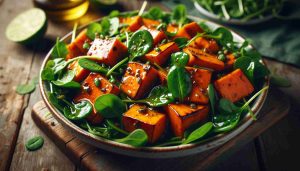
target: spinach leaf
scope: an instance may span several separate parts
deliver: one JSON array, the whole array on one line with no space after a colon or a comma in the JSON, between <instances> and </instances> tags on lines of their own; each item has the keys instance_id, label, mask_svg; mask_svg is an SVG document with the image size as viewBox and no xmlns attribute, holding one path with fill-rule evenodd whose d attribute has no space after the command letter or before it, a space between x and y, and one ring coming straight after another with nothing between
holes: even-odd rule
<instances>
[{"instance_id":1,"label":"spinach leaf","mask_svg":"<svg viewBox=\"0 0 300 171\"><path fill-rule=\"evenodd\" d=\"M110 128L105 127L95 126L90 125L88 122L85 122L83 123L79 126L85 129L87 129L88 132L94 135L106 138L110 139L109 138L111 137L111 133L109 129Z\"/></svg>"},{"instance_id":2,"label":"spinach leaf","mask_svg":"<svg viewBox=\"0 0 300 171\"><path fill-rule=\"evenodd\" d=\"M76 104L71 104L71 103L64 100L65 103L67 103L68 107L64 107L64 108L63 112L66 117L71 120L80 120L85 118L90 115L93 109L93 107L91 103L86 100L82 100L82 101Z\"/></svg>"},{"instance_id":3,"label":"spinach leaf","mask_svg":"<svg viewBox=\"0 0 300 171\"><path fill-rule=\"evenodd\" d=\"M65 59L68 53L67 45L63 42L59 41L59 38L57 38L56 43L52 50L51 55L52 58L61 58Z\"/></svg>"},{"instance_id":4,"label":"spinach leaf","mask_svg":"<svg viewBox=\"0 0 300 171\"><path fill-rule=\"evenodd\" d=\"M117 17L121 14L120 13L118 10L114 10L109 13L109 17L113 18L111 17Z\"/></svg>"},{"instance_id":5,"label":"spinach leaf","mask_svg":"<svg viewBox=\"0 0 300 171\"><path fill-rule=\"evenodd\" d=\"M162 18L163 17L163 13L161 9L157 7L151 7L148 11L143 14L143 17L155 20L158 20Z\"/></svg>"},{"instance_id":6,"label":"spinach leaf","mask_svg":"<svg viewBox=\"0 0 300 171\"><path fill-rule=\"evenodd\" d=\"M174 41L178 46L180 49L184 47L185 47L188 42L188 39L183 37L178 37L180 38L175 38Z\"/></svg>"},{"instance_id":7,"label":"spinach leaf","mask_svg":"<svg viewBox=\"0 0 300 171\"><path fill-rule=\"evenodd\" d=\"M44 141L43 137L39 136L36 136L30 139L26 142L25 146L28 151L34 151L39 149L43 146L44 142Z\"/></svg>"},{"instance_id":8,"label":"spinach leaf","mask_svg":"<svg viewBox=\"0 0 300 171\"><path fill-rule=\"evenodd\" d=\"M231 32L227 29L223 27L219 27L210 34L207 35L207 37L215 39L223 46L230 49L229 45L227 44L232 44L233 42L233 36Z\"/></svg>"},{"instance_id":9,"label":"spinach leaf","mask_svg":"<svg viewBox=\"0 0 300 171\"><path fill-rule=\"evenodd\" d=\"M153 38L149 31L145 30L138 30L133 34L128 43L128 49L129 53L131 56L131 60L132 60L137 57L143 56L144 55L152 48L153 44Z\"/></svg>"},{"instance_id":10,"label":"spinach leaf","mask_svg":"<svg viewBox=\"0 0 300 171\"><path fill-rule=\"evenodd\" d=\"M86 33L87 35L90 39L94 40L96 35L99 35L102 31L102 27L100 23L98 23L94 22L94 23L89 24L87 28L87 33Z\"/></svg>"},{"instance_id":11,"label":"spinach leaf","mask_svg":"<svg viewBox=\"0 0 300 171\"><path fill-rule=\"evenodd\" d=\"M48 98L51 103L52 104L58 109L61 111L65 110L64 109L63 104L62 106L62 101L57 98L56 94L52 93L49 92L48 94Z\"/></svg>"},{"instance_id":12,"label":"spinach leaf","mask_svg":"<svg viewBox=\"0 0 300 171\"><path fill-rule=\"evenodd\" d=\"M147 143L148 139L148 137L145 131L141 129L136 129L136 130L132 132L127 136L121 139L115 139L116 142L127 144L137 147L143 146Z\"/></svg>"},{"instance_id":13,"label":"spinach leaf","mask_svg":"<svg viewBox=\"0 0 300 171\"><path fill-rule=\"evenodd\" d=\"M110 25L111 25L110 21L107 17L103 17L105 18L102 18L101 23L100 21L101 27L102 29L100 34L103 35L109 35L110 33Z\"/></svg>"},{"instance_id":14,"label":"spinach leaf","mask_svg":"<svg viewBox=\"0 0 300 171\"><path fill-rule=\"evenodd\" d=\"M187 64L189 60L189 55L184 52L178 52L171 54L171 65L176 65L181 67L185 67Z\"/></svg>"},{"instance_id":15,"label":"spinach leaf","mask_svg":"<svg viewBox=\"0 0 300 171\"><path fill-rule=\"evenodd\" d=\"M105 118L118 118L122 116L122 115L126 110L126 106L121 99L117 96L113 94L106 94L97 98L94 104L94 106L97 112L102 114L101 115Z\"/></svg>"},{"instance_id":16,"label":"spinach leaf","mask_svg":"<svg viewBox=\"0 0 300 171\"><path fill-rule=\"evenodd\" d=\"M125 135L129 135L130 134L126 131L116 126L111 120L107 119L106 120L106 124L114 130Z\"/></svg>"},{"instance_id":17,"label":"spinach leaf","mask_svg":"<svg viewBox=\"0 0 300 171\"><path fill-rule=\"evenodd\" d=\"M108 70L108 69L101 66L97 63L94 61L87 59L79 59L78 62L79 65L83 68L93 72L102 73L106 74Z\"/></svg>"},{"instance_id":18,"label":"spinach leaf","mask_svg":"<svg viewBox=\"0 0 300 171\"><path fill-rule=\"evenodd\" d=\"M200 139L201 138L202 138L213 128L213 124L212 122L208 122L206 123L192 132L188 136L183 142L182 144L187 144Z\"/></svg>"},{"instance_id":19,"label":"spinach leaf","mask_svg":"<svg viewBox=\"0 0 300 171\"><path fill-rule=\"evenodd\" d=\"M186 9L184 5L177 5L172 12L171 18L172 22L178 24L179 26L180 29L186 21L187 19L186 15L187 17Z\"/></svg>"},{"instance_id":20,"label":"spinach leaf","mask_svg":"<svg viewBox=\"0 0 300 171\"><path fill-rule=\"evenodd\" d=\"M229 100L224 98L221 98L219 101L219 106L218 108L220 113L229 114L233 113L233 112L238 110L240 108L238 107L233 103Z\"/></svg>"},{"instance_id":21,"label":"spinach leaf","mask_svg":"<svg viewBox=\"0 0 300 171\"><path fill-rule=\"evenodd\" d=\"M33 82L35 81L30 80L32 81L28 81L30 82L26 84L21 84L16 87L16 92L21 95L28 94L29 94L35 90L36 86L37 85Z\"/></svg>"},{"instance_id":22,"label":"spinach leaf","mask_svg":"<svg viewBox=\"0 0 300 171\"><path fill-rule=\"evenodd\" d=\"M216 98L215 91L214 87L212 83L210 83L208 87L208 95L210 102L210 104L213 116L215 114L215 110Z\"/></svg>"},{"instance_id":23,"label":"spinach leaf","mask_svg":"<svg viewBox=\"0 0 300 171\"><path fill-rule=\"evenodd\" d=\"M67 70L66 72L62 74L62 76L57 80L51 82L56 85L56 86L68 88L79 88L81 87L80 83L73 81L73 80L75 76L75 71L71 70Z\"/></svg>"},{"instance_id":24,"label":"spinach leaf","mask_svg":"<svg viewBox=\"0 0 300 171\"><path fill-rule=\"evenodd\" d=\"M166 87L160 85L155 87L154 87L149 94L149 95L147 98L139 100L123 100L123 102L136 103L145 103L152 107L158 107L163 106L170 103L174 102L174 99L172 95L168 90Z\"/></svg>"},{"instance_id":25,"label":"spinach leaf","mask_svg":"<svg viewBox=\"0 0 300 171\"><path fill-rule=\"evenodd\" d=\"M182 101L190 92L192 87L192 83L191 81L190 74L186 71L184 67L179 67L175 65L171 67L167 76L167 83L169 91L172 93L173 97L178 98Z\"/></svg>"}]
</instances>

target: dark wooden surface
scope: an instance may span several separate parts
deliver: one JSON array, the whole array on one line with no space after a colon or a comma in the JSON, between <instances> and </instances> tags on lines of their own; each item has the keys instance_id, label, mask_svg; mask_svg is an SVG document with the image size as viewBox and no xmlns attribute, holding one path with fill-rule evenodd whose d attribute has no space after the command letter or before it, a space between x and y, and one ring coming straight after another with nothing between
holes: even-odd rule
<instances>
[{"instance_id":1,"label":"dark wooden surface","mask_svg":"<svg viewBox=\"0 0 300 171\"><path fill-rule=\"evenodd\" d=\"M83 168L86 170L119 170L120 168L123 170L162 170L160 171L169 170L177 171L184 170L198 170L211 168L217 162L222 160L227 156L234 151L244 147L248 143L253 141L253 139L260 135L271 126L275 124L285 116L286 116L290 108L290 100L282 92L277 89L270 91L264 106L260 112L259 119L240 134L220 147L196 155L171 159L143 159L114 154L94 147L81 141L68 131L50 115L43 101L38 102L33 106L32 117L36 124L69 158L79 168ZM149 162L153 164L144 169L144 167ZM135 161L133 162L127 162L129 161ZM189 168L186 168L188 164Z\"/></svg>"},{"instance_id":2,"label":"dark wooden surface","mask_svg":"<svg viewBox=\"0 0 300 171\"><path fill-rule=\"evenodd\" d=\"M8 23L19 13L25 10L33 7L32 0L0 0L0 96L0 170L76 170L77 168L34 123L30 115L33 105L37 102L41 100L40 93L37 91L29 95L21 96L15 93L15 88L17 84L24 83L38 75L39 70L42 60L53 44L57 36L62 36L72 29L74 22L56 23L49 20L47 33L44 39L32 47L25 47L8 41L5 36L5 29ZM292 81L292 87L281 89L288 95L292 102L292 106L288 116L253 141L248 143L241 149L237 151L232 151L225 159L214 164L213 170L294 170L298 168L300 149L300 140L299 136L300 130L300 95L299 91L300 83L300 69L284 64L268 60L269 68L280 75L287 77ZM45 144L41 150L34 152L28 152L24 147L24 143L34 135L42 135L45 139ZM94 11L90 10L86 15L77 21L81 26L102 15L100 11ZM130 10L139 8L142 2L133 0L123 0L122 2L124 9ZM159 2L150 4L161 6Z\"/></svg>"}]
</instances>

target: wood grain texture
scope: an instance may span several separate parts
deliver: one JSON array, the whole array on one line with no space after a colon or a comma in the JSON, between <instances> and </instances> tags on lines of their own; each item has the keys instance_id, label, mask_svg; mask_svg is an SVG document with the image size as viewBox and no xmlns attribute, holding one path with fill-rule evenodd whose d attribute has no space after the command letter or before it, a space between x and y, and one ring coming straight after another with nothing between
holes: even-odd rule
<instances>
[{"instance_id":1,"label":"wood grain texture","mask_svg":"<svg viewBox=\"0 0 300 171\"><path fill-rule=\"evenodd\" d=\"M257 170L259 167L256 160L255 146L252 140L278 121L287 114L289 107L289 100L277 89L271 91L267 101L260 114L260 118L247 129L236 137L221 147L201 154L173 159L144 159L124 156L115 154L99 149L97 149L83 142L76 138L67 141L60 138L63 135L67 134L60 124L56 122L54 118L49 119L45 118L43 113L40 113L38 109L45 105L43 102L39 102L34 106L32 116L39 127L47 133L47 134L74 163L84 170L165 170L201 170L205 168L208 168L217 161L220 161L234 153L243 147L247 147L242 149L240 153L246 152L249 156L240 157L229 165L233 168L231 169L246 168L250 170ZM248 162L241 163L243 159L248 159ZM279 101L280 99L284 101L281 104ZM55 122L55 125L50 123ZM217 167L222 167L222 164ZM241 155L238 152L237 155Z\"/></svg>"}]
</instances>

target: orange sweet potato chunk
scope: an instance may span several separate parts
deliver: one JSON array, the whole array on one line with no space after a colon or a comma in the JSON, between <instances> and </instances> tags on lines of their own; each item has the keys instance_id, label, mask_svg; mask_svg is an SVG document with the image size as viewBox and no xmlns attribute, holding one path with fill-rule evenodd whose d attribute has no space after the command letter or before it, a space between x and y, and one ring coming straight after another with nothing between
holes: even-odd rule
<instances>
[{"instance_id":1,"label":"orange sweet potato chunk","mask_svg":"<svg viewBox=\"0 0 300 171\"><path fill-rule=\"evenodd\" d=\"M143 26L139 29L141 30L145 30L149 31L153 38L153 45L155 46L162 41L162 40L167 38L167 37L163 31L156 30L154 29L150 29L144 26Z\"/></svg>"},{"instance_id":2,"label":"orange sweet potato chunk","mask_svg":"<svg viewBox=\"0 0 300 171\"><path fill-rule=\"evenodd\" d=\"M91 41L86 34L87 30L86 28L85 30L81 31L75 39L74 42L73 42L82 53L85 54L87 53L87 49L85 49L84 50L83 45L85 42L89 42Z\"/></svg>"},{"instance_id":3,"label":"orange sweet potato chunk","mask_svg":"<svg viewBox=\"0 0 300 171\"><path fill-rule=\"evenodd\" d=\"M158 70L158 77L160 81L161 84L165 85L167 82L167 74L169 74L164 71Z\"/></svg>"},{"instance_id":4,"label":"orange sweet potato chunk","mask_svg":"<svg viewBox=\"0 0 300 171\"><path fill-rule=\"evenodd\" d=\"M88 121L93 124L95 125L100 124L103 120L104 119L101 115L97 113L95 108L93 106L93 110L91 114L86 118L87 120Z\"/></svg>"},{"instance_id":5,"label":"orange sweet potato chunk","mask_svg":"<svg viewBox=\"0 0 300 171\"><path fill-rule=\"evenodd\" d=\"M178 26L172 24L168 24L170 25L167 25L167 31L171 33L177 33L178 29Z\"/></svg>"},{"instance_id":6,"label":"orange sweet potato chunk","mask_svg":"<svg viewBox=\"0 0 300 171\"><path fill-rule=\"evenodd\" d=\"M90 71L83 68L78 64L78 61L75 61L71 63L68 67L68 69L76 71L75 72L75 74L74 81L79 82L83 81L83 80L89 75Z\"/></svg>"},{"instance_id":7,"label":"orange sweet potato chunk","mask_svg":"<svg viewBox=\"0 0 300 171\"><path fill-rule=\"evenodd\" d=\"M127 30L133 32L137 30L144 24L143 22L143 18L139 16L132 16L134 17L118 18L120 19L120 23L127 24L128 24Z\"/></svg>"},{"instance_id":8,"label":"orange sweet potato chunk","mask_svg":"<svg viewBox=\"0 0 300 171\"><path fill-rule=\"evenodd\" d=\"M201 37L198 38L189 45L196 48L198 48L202 49L206 52L215 54L216 53L220 50L219 46L216 41L212 39L208 39Z\"/></svg>"},{"instance_id":9,"label":"orange sweet potato chunk","mask_svg":"<svg viewBox=\"0 0 300 171\"><path fill-rule=\"evenodd\" d=\"M76 43L71 43L67 45L68 53L66 57L66 60L68 60L75 57L83 55L83 54L80 50L75 44Z\"/></svg>"},{"instance_id":10,"label":"orange sweet potato chunk","mask_svg":"<svg viewBox=\"0 0 300 171\"><path fill-rule=\"evenodd\" d=\"M164 44L158 47L160 50L161 51L156 51L155 49L145 55L145 59L149 60L150 62L155 63L159 65L162 65L166 63L173 52L174 53L180 51L179 47L178 46L175 42L170 42L165 44Z\"/></svg>"},{"instance_id":11,"label":"orange sweet potato chunk","mask_svg":"<svg viewBox=\"0 0 300 171\"><path fill-rule=\"evenodd\" d=\"M175 36L175 38L180 37L184 37L188 39L190 39L194 37L197 33L202 33L203 31L201 27L195 22L190 22L192 23L189 23L185 25L181 28L180 28Z\"/></svg>"},{"instance_id":12,"label":"orange sweet potato chunk","mask_svg":"<svg viewBox=\"0 0 300 171\"><path fill-rule=\"evenodd\" d=\"M123 92L127 94L130 98L134 99L138 99L146 96L151 89L152 89L155 84L158 77L158 73L156 69L147 64L144 64L136 62L129 62L125 73L122 79L122 81L120 87Z\"/></svg>"},{"instance_id":13,"label":"orange sweet potato chunk","mask_svg":"<svg viewBox=\"0 0 300 171\"><path fill-rule=\"evenodd\" d=\"M225 69L229 69L233 68L233 67L235 60L235 56L231 53L227 55L226 56Z\"/></svg>"},{"instance_id":14,"label":"orange sweet potato chunk","mask_svg":"<svg viewBox=\"0 0 300 171\"><path fill-rule=\"evenodd\" d=\"M174 134L178 137L183 137L185 130L189 128L192 125L201 121L202 121L206 120L208 116L209 108L208 106L198 105L192 106L184 104L169 104L166 108L167 113L169 117L172 129Z\"/></svg>"},{"instance_id":15,"label":"orange sweet potato chunk","mask_svg":"<svg viewBox=\"0 0 300 171\"><path fill-rule=\"evenodd\" d=\"M236 102L247 96L253 92L254 91L254 87L253 86L248 79L240 69L237 69L232 72L226 75L215 81L214 85L219 94L224 98L225 98L233 102Z\"/></svg>"},{"instance_id":16,"label":"orange sweet potato chunk","mask_svg":"<svg viewBox=\"0 0 300 171\"><path fill-rule=\"evenodd\" d=\"M185 99L185 101L193 103L202 104L208 104L209 100L207 93L207 89L209 84L211 80L211 75L212 75L211 71L204 69L195 68L191 67L186 67L186 69L191 75L192 85L192 89L190 93Z\"/></svg>"},{"instance_id":17,"label":"orange sweet potato chunk","mask_svg":"<svg viewBox=\"0 0 300 171\"><path fill-rule=\"evenodd\" d=\"M107 65L112 66L114 65L127 55L127 48L122 42L115 38L106 39L102 39L96 38L94 41L87 54L90 56L96 56L100 58L96 60L97 62L106 64Z\"/></svg>"},{"instance_id":18,"label":"orange sweet potato chunk","mask_svg":"<svg viewBox=\"0 0 300 171\"><path fill-rule=\"evenodd\" d=\"M147 108L147 107L143 105L133 104L128 111L124 113L122 118L122 122L126 131L131 132L135 130L136 129L142 129L147 133L148 137L148 141L152 143L156 142L162 135L164 133L166 126L166 115L155 110Z\"/></svg>"},{"instance_id":19,"label":"orange sweet potato chunk","mask_svg":"<svg viewBox=\"0 0 300 171\"><path fill-rule=\"evenodd\" d=\"M143 22L144 26L150 29L156 29L156 27L161 23L159 21L146 18L143 18Z\"/></svg>"},{"instance_id":20,"label":"orange sweet potato chunk","mask_svg":"<svg viewBox=\"0 0 300 171\"><path fill-rule=\"evenodd\" d=\"M204 52L203 50L191 47L188 47L183 49L183 51L189 55L189 60L188 65L191 66L197 65L198 66L208 68L215 70L220 71L224 69L224 62L221 61L217 59L217 56L210 54Z\"/></svg>"}]
</instances>

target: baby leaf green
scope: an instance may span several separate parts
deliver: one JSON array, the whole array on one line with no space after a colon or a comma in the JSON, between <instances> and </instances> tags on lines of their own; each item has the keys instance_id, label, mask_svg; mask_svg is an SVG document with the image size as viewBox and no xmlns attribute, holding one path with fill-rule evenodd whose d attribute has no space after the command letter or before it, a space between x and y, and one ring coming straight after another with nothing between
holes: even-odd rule
<instances>
[{"instance_id":1,"label":"baby leaf green","mask_svg":"<svg viewBox=\"0 0 300 171\"><path fill-rule=\"evenodd\" d=\"M146 144L148 140L148 137L145 131L141 129L136 129L136 130L132 132L127 136L121 139L116 139L115 141L117 142L126 144L131 145L137 147L138 147L142 146Z\"/></svg>"},{"instance_id":2,"label":"baby leaf green","mask_svg":"<svg viewBox=\"0 0 300 171\"><path fill-rule=\"evenodd\" d=\"M25 146L28 151L34 151L39 149L43 146L44 142L44 140L41 136L38 136L34 137L30 139L26 142Z\"/></svg>"},{"instance_id":3,"label":"baby leaf green","mask_svg":"<svg viewBox=\"0 0 300 171\"><path fill-rule=\"evenodd\" d=\"M122 116L122 115L126 110L126 106L121 99L117 96L113 94L106 94L97 98L94 104L96 111L100 113L105 118L117 118Z\"/></svg>"},{"instance_id":4,"label":"baby leaf green","mask_svg":"<svg viewBox=\"0 0 300 171\"><path fill-rule=\"evenodd\" d=\"M188 137L184 140L182 144L187 144L197 140L205 136L213 127L213 123L212 122L208 122L206 123L189 134Z\"/></svg>"}]
</instances>

